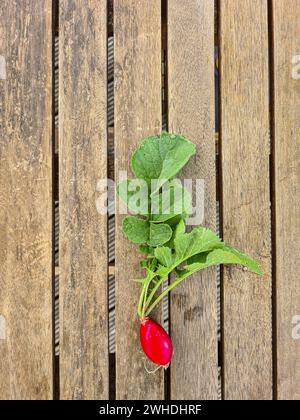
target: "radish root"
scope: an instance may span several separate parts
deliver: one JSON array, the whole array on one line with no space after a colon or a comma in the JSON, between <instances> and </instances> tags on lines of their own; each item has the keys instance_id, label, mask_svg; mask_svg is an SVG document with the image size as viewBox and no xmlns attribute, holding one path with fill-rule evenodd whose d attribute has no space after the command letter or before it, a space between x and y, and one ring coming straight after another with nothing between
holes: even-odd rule
<instances>
[{"instance_id":1,"label":"radish root","mask_svg":"<svg viewBox=\"0 0 300 420\"><path fill-rule=\"evenodd\" d=\"M155 369L151 371L147 368L146 363L146 361L144 361L144 367L146 371L148 374L152 374L156 373L159 369L163 367L163 366L160 365L155 368Z\"/></svg>"}]
</instances>

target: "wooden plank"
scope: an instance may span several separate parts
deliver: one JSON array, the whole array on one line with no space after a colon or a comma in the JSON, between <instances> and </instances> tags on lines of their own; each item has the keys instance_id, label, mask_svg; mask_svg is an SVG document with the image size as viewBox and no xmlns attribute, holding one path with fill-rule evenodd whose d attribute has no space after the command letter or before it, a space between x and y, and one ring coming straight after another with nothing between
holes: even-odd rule
<instances>
[{"instance_id":1,"label":"wooden plank","mask_svg":"<svg viewBox=\"0 0 300 420\"><path fill-rule=\"evenodd\" d=\"M215 230L216 208L216 182L214 120L214 3L209 0L200 1L188 0L179 6L177 0L168 0L168 48L169 130L186 136L197 145L197 155L182 172L182 178L205 180L205 217L202 224ZM171 399L217 399L218 379L217 338L217 308L216 275L215 269L210 269L194 275L171 293L171 333L175 350L171 368Z\"/></svg>"},{"instance_id":2,"label":"wooden plank","mask_svg":"<svg viewBox=\"0 0 300 420\"><path fill-rule=\"evenodd\" d=\"M52 8L50 0L13 2L5 0L1 2L0 19L0 49L2 72L0 83L1 111L0 164L0 288L1 292L0 307L0 399L52 399L52 214L51 170L52 136L52 66L51 62L52 36Z\"/></svg>"},{"instance_id":3,"label":"wooden plank","mask_svg":"<svg viewBox=\"0 0 300 420\"><path fill-rule=\"evenodd\" d=\"M62 399L108 399L108 332L107 283L108 276L107 259L107 216L98 214L96 207L97 192L96 187L98 180L106 178L107 172L106 92L107 88L106 59L107 30L106 26L106 1L84 0L77 2L62 0L60 4L60 94L59 114L60 168L60 329L60 379Z\"/></svg>"},{"instance_id":4,"label":"wooden plank","mask_svg":"<svg viewBox=\"0 0 300 420\"><path fill-rule=\"evenodd\" d=\"M147 2L140 0L115 0L114 5L115 69L115 169L130 171L130 157L139 142L146 136L152 133L159 133L161 129L161 0L154 0ZM129 280L137 277L139 273L138 262L140 255L135 251L137 247L129 243L123 236L121 229L122 216L118 215L116 219L116 369L116 391L117 399L163 399L163 374L162 369L154 375L147 374L144 367L144 358L140 350L139 337L139 321L137 315L137 306L140 290ZM120 176L116 172L116 179Z\"/></svg>"},{"instance_id":5,"label":"wooden plank","mask_svg":"<svg viewBox=\"0 0 300 420\"><path fill-rule=\"evenodd\" d=\"M278 398L286 400L294 399L300 400L300 352L299 327L300 295L299 282L300 238L300 211L299 207L300 195L300 144L299 140L300 124L299 112L300 106L300 2L297 0L273 1L274 65L274 136L275 158L274 162L275 174L276 222L276 284L277 306L277 350Z\"/></svg>"},{"instance_id":6,"label":"wooden plank","mask_svg":"<svg viewBox=\"0 0 300 420\"><path fill-rule=\"evenodd\" d=\"M228 2L220 2L220 10L221 26L220 30L221 110L221 145L223 189L223 233L225 242L242 250L261 262L264 277L260 278L237 267L228 267L224 268L223 291L223 323L224 365L223 374L225 399L272 399L272 342L270 254L270 203L269 180L269 133L268 78L268 36L267 1L257 0L245 1L241 4L240 0L232 0Z\"/></svg>"}]
</instances>

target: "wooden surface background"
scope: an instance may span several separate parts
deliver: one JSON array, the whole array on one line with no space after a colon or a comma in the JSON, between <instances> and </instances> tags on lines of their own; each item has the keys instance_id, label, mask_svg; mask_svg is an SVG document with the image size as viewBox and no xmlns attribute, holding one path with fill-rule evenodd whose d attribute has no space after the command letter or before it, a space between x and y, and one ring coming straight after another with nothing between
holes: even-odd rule
<instances>
[{"instance_id":1,"label":"wooden surface background","mask_svg":"<svg viewBox=\"0 0 300 420\"><path fill-rule=\"evenodd\" d=\"M108 351L107 258L107 216L98 214L96 206L97 192L96 187L98 179L104 179L107 175L107 69L106 58L107 34L106 30L107 14L105 2L84 0L77 2L62 0L59 5L60 36L59 41L59 200L60 218L59 235L60 241L59 245L60 325L60 393L62 399L95 399L108 398Z\"/></svg>"},{"instance_id":2,"label":"wooden surface background","mask_svg":"<svg viewBox=\"0 0 300 420\"><path fill-rule=\"evenodd\" d=\"M249 399L300 399L300 290L298 285L300 252L300 117L300 0L187 0L183 3L178 0L97 0L31 0L13 1L3 0L0 9L0 399ZM224 240L248 253L261 262L265 276L259 278L237 267L207 270L194 275L172 293L156 316L169 327L176 353L169 370L147 374L139 345L136 306L139 290L129 279L138 276L137 252L121 235L122 215L99 214L96 207L98 179L109 177L118 180L119 171L130 170L130 154L148 133L159 133L163 128L182 133L197 144L197 155L181 175L204 180L205 206L204 225L219 230Z\"/></svg>"},{"instance_id":3,"label":"wooden surface background","mask_svg":"<svg viewBox=\"0 0 300 420\"><path fill-rule=\"evenodd\" d=\"M0 314L2 318L2 332L0 342L0 399L50 399L52 395L53 372L52 323L52 275L53 271L52 244L52 67L52 9L49 0L16 2L4 0L0 8L0 54L3 58L2 64L6 70L1 72L6 76L0 82L1 135L0 146Z\"/></svg>"},{"instance_id":4,"label":"wooden surface background","mask_svg":"<svg viewBox=\"0 0 300 420\"><path fill-rule=\"evenodd\" d=\"M184 134L197 145L197 154L182 171L181 176L188 179L203 179L205 183L205 194L204 219L201 223L214 230L216 229L216 168L214 99L214 4L209 0L198 2L187 0L180 8L177 0L169 0L168 6L168 131ZM198 399L200 394L203 399L218 399L217 321L217 288L215 267L199 273L194 274L190 280L175 288L171 295L170 311L171 323L171 334L175 350L173 361L170 368L171 380L171 399Z\"/></svg>"},{"instance_id":5,"label":"wooden surface background","mask_svg":"<svg viewBox=\"0 0 300 420\"><path fill-rule=\"evenodd\" d=\"M272 398L272 321L271 300L272 286L271 273L270 194L269 133L270 121L269 117L268 64L268 16L267 1L258 0L244 1L241 14L241 4L239 0L231 0L228 7L227 2L221 2L220 19L220 64L221 144L222 190L222 216L224 241L242 249L261 263L264 276L259 279L251 273L244 272L240 267L232 266L224 267L222 288L223 300L223 327L224 395L226 399L268 399Z\"/></svg>"}]
</instances>

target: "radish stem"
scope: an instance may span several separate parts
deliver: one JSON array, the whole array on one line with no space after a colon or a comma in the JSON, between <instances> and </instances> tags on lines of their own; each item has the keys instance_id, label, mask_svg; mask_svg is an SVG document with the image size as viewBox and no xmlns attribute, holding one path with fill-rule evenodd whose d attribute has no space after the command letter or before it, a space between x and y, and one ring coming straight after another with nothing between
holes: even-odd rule
<instances>
[{"instance_id":1,"label":"radish stem","mask_svg":"<svg viewBox=\"0 0 300 420\"><path fill-rule=\"evenodd\" d=\"M152 290L148 298L146 304L146 309L145 307L146 311L149 306L155 294L161 285L162 285L163 281L167 278L167 276L162 278L156 283L155 287Z\"/></svg>"},{"instance_id":2,"label":"radish stem","mask_svg":"<svg viewBox=\"0 0 300 420\"><path fill-rule=\"evenodd\" d=\"M138 314L141 319L143 315L142 312L142 308L144 300L145 288L145 284L143 284L143 285L139 301L138 308Z\"/></svg>"},{"instance_id":3,"label":"radish stem","mask_svg":"<svg viewBox=\"0 0 300 420\"><path fill-rule=\"evenodd\" d=\"M166 295L176 286L187 277L191 274L189 272L186 274L179 278L174 280L163 292L159 295L151 305L150 307L146 307L145 317L146 316L148 316L152 311L155 308L165 295ZM162 282L164 279L160 281ZM150 298L151 294L149 297Z\"/></svg>"},{"instance_id":4,"label":"radish stem","mask_svg":"<svg viewBox=\"0 0 300 420\"><path fill-rule=\"evenodd\" d=\"M139 301L138 310L138 314L141 319L143 317L145 313L147 300L148 290L151 282L154 281L155 283L154 276L154 272L152 271L156 263L156 259L153 259L153 260L150 264L148 271L146 280L144 282L141 293Z\"/></svg>"}]
</instances>

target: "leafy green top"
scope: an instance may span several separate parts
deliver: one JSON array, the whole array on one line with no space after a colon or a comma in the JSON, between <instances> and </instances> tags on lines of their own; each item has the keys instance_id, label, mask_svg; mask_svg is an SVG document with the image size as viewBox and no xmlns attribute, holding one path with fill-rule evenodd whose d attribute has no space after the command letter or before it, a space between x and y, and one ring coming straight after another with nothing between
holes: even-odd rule
<instances>
[{"instance_id":1,"label":"leafy green top","mask_svg":"<svg viewBox=\"0 0 300 420\"><path fill-rule=\"evenodd\" d=\"M140 264L146 271L146 277L135 281L140 282L142 288L138 310L139 317L147 316L160 301L162 297L188 276L210 266L222 264L238 264L246 267L256 274L263 275L257 262L235 249L225 245L215 233L203 227L194 228L190 233L185 233L185 221L192 211L191 198L189 192L183 187L179 181L174 179L176 175L196 152L196 148L194 144L182 136L163 132L160 137L154 136L147 137L133 154L132 159L132 170L137 179L132 180L128 179L120 183L117 189L118 194L127 205L137 216L126 216L123 221L123 231L126 237L132 242L140 245L140 252L146 255ZM175 272L175 278L166 290L157 296L163 281L171 272Z\"/></svg>"},{"instance_id":2,"label":"leafy green top","mask_svg":"<svg viewBox=\"0 0 300 420\"><path fill-rule=\"evenodd\" d=\"M178 135L163 132L159 138L155 136L150 136L143 141L134 153L132 157L132 169L134 174L137 178L145 180L149 185L153 179L158 181L156 187L152 192L153 194L168 180L175 176L183 166L187 163L191 156L196 153L196 148L194 144L183 137Z\"/></svg>"}]
</instances>

